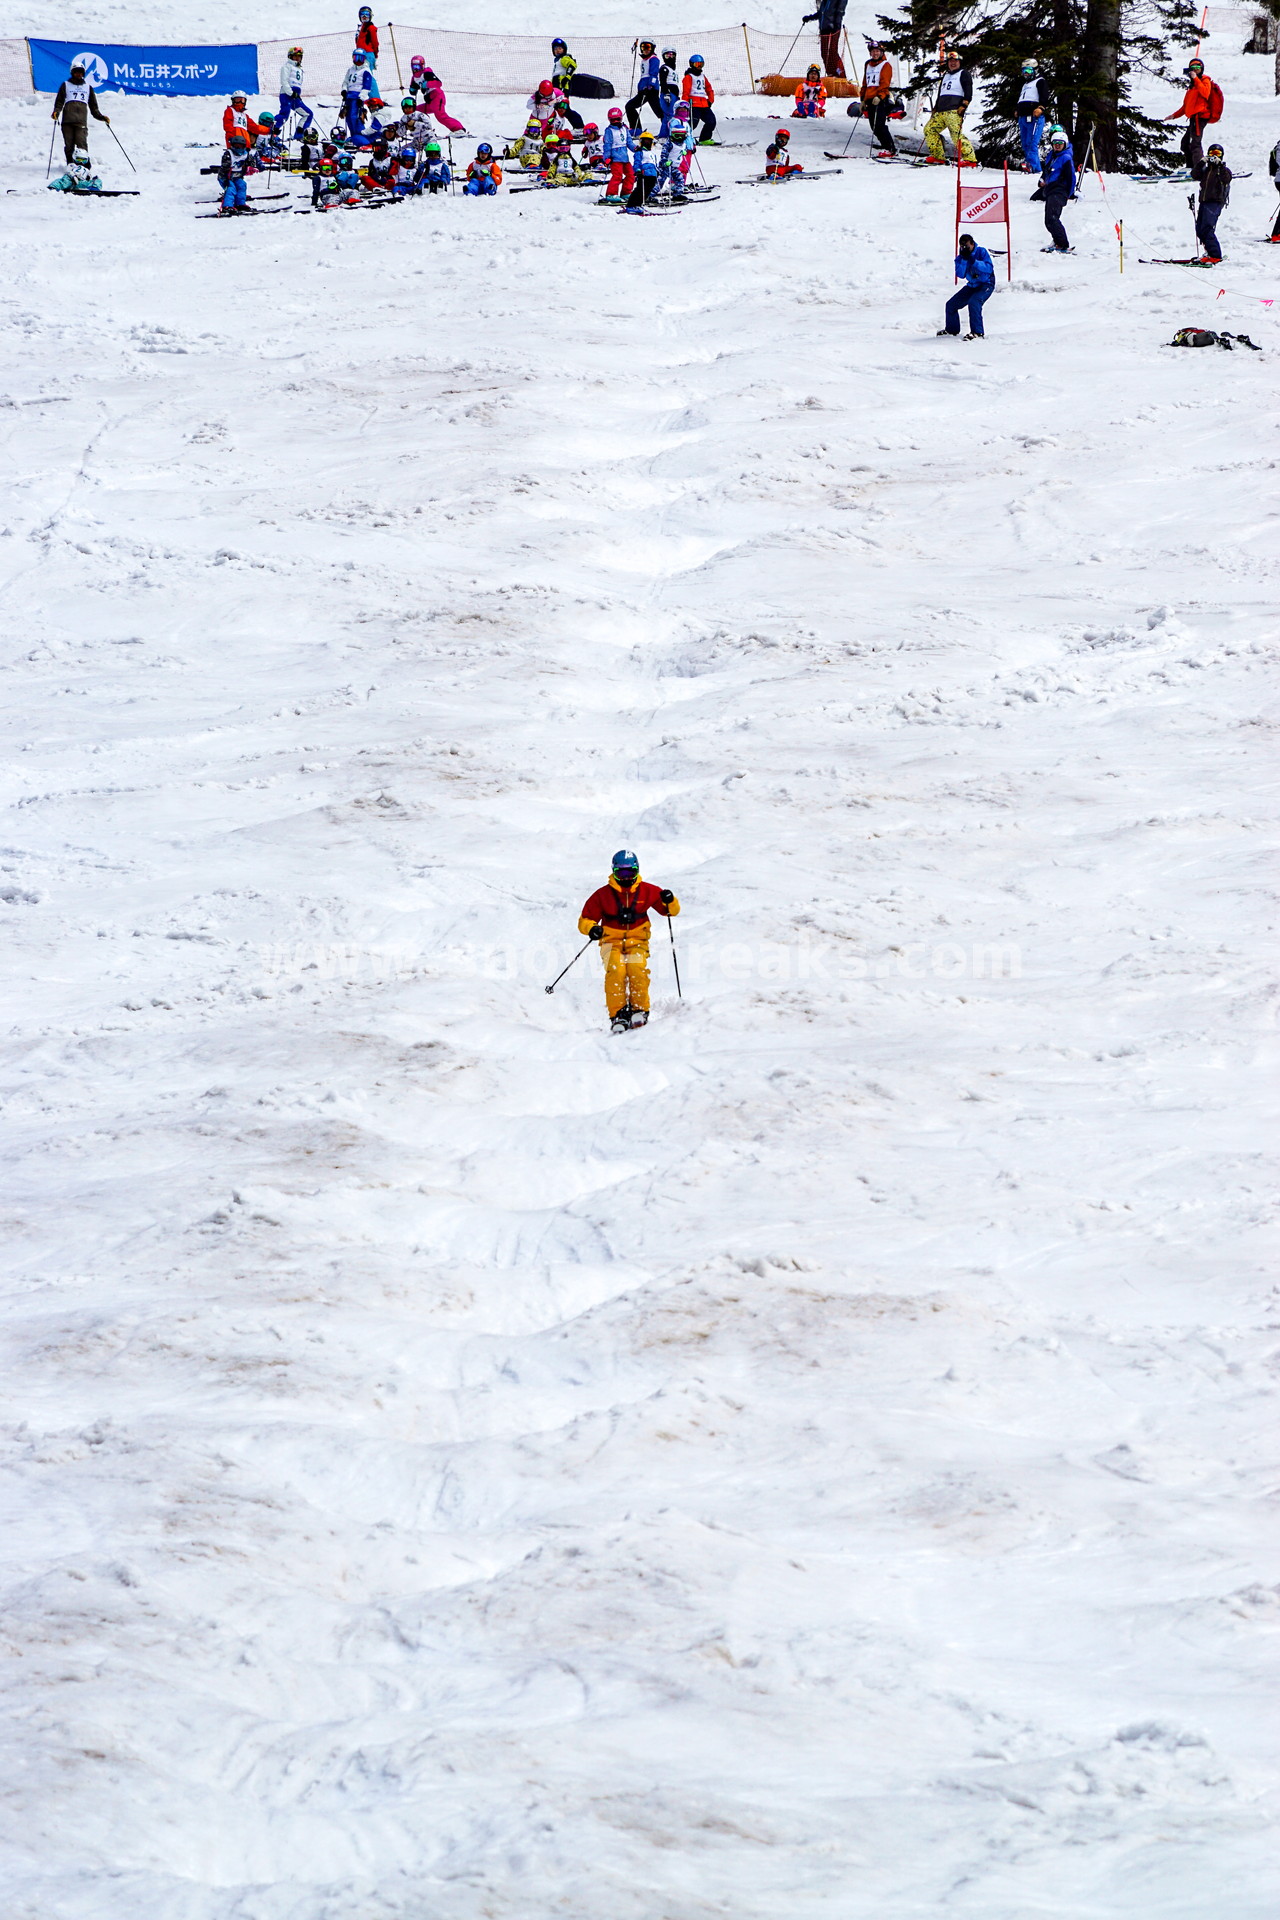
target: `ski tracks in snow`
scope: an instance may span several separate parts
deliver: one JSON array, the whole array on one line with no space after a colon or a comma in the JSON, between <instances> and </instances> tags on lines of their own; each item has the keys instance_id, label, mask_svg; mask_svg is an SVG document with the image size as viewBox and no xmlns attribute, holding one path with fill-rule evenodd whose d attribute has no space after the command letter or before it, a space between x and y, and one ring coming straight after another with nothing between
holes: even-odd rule
<instances>
[{"instance_id":1,"label":"ski tracks in snow","mask_svg":"<svg viewBox=\"0 0 1280 1920\"><path fill-rule=\"evenodd\" d=\"M1267 1203L1247 1071L1269 1026L1256 769L1275 568L1246 505L1258 476L1217 438L1253 406L1243 385L1200 397L1151 350L1103 364L1061 308L1048 320L1034 279L995 306L1009 339L998 371L925 337L913 216L877 244L852 197L801 236L791 208L759 196L655 227L556 202L435 207L421 256L361 224L248 236L228 302L226 233L204 228L175 275L146 272L141 210L93 352L36 344L32 372L67 397L9 439L11 484L34 483L111 421L57 515L12 531L8 805L0 889L17 959L9 1025L8 1681L24 1766L8 1814L14 1913L202 1920L412 1920L427 1915L847 1916L1215 1913L1226 1861L1245 1916L1264 1912L1267 1760L1241 1721L1276 1600L1258 1565ZM578 908L621 843L681 894L682 1003L656 927L654 1024L610 1038L594 954L543 995L574 946ZM1220 462L1208 498L1151 481L1173 420L1193 462ZM40 270L55 289L79 264L70 240Z\"/></svg>"}]
</instances>

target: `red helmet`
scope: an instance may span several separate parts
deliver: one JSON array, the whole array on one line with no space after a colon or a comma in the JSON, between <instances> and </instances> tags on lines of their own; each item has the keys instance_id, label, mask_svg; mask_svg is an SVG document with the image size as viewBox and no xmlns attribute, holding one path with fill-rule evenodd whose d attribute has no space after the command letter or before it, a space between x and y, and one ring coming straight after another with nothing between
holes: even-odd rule
<instances>
[{"instance_id":1,"label":"red helmet","mask_svg":"<svg viewBox=\"0 0 1280 1920\"><path fill-rule=\"evenodd\" d=\"M613 107L608 110L608 119L611 124L620 124L624 118L623 111L620 107Z\"/></svg>"},{"instance_id":2,"label":"red helmet","mask_svg":"<svg viewBox=\"0 0 1280 1920\"><path fill-rule=\"evenodd\" d=\"M775 135L775 141L780 142L784 142L789 141L790 135L790 130L784 127L778 129Z\"/></svg>"},{"instance_id":3,"label":"red helmet","mask_svg":"<svg viewBox=\"0 0 1280 1920\"><path fill-rule=\"evenodd\" d=\"M554 91L552 84L549 80L544 80L539 83L536 91L539 98L550 98Z\"/></svg>"},{"instance_id":4,"label":"red helmet","mask_svg":"<svg viewBox=\"0 0 1280 1920\"><path fill-rule=\"evenodd\" d=\"M583 129L583 134L587 137L594 137L599 135L599 128L597 123L587 122Z\"/></svg>"}]
</instances>

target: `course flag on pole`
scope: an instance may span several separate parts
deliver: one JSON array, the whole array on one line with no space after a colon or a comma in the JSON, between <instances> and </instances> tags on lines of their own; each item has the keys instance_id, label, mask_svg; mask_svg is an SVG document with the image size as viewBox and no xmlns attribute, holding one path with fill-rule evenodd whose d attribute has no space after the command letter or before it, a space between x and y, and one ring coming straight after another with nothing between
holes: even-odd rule
<instances>
[{"instance_id":1,"label":"course flag on pole","mask_svg":"<svg viewBox=\"0 0 1280 1920\"><path fill-rule=\"evenodd\" d=\"M957 168L956 221L956 239L957 243L961 226L989 223L1002 223L1006 225L1008 279L1012 278L1012 256L1010 222L1010 200L1007 163L1005 163L1002 183L991 185L976 185L963 182L961 171Z\"/></svg>"}]
</instances>

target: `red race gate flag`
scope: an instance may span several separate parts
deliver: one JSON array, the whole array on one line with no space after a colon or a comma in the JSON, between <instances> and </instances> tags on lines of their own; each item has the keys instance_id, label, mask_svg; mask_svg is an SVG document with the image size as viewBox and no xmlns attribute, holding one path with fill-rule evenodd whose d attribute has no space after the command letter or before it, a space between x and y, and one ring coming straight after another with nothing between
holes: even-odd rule
<instances>
[{"instance_id":1,"label":"red race gate flag","mask_svg":"<svg viewBox=\"0 0 1280 1920\"><path fill-rule=\"evenodd\" d=\"M957 243L961 226L988 223L1004 223L1006 228L1008 277L1011 281L1012 266L1008 170L1006 161L1002 183L982 185L964 183L957 167L956 231Z\"/></svg>"}]
</instances>

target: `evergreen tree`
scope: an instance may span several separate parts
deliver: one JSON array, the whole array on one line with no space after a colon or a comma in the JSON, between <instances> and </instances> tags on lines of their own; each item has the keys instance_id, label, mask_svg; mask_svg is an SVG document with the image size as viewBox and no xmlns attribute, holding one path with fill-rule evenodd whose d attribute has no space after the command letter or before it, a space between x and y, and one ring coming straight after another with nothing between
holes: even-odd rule
<instances>
[{"instance_id":1,"label":"evergreen tree","mask_svg":"<svg viewBox=\"0 0 1280 1920\"><path fill-rule=\"evenodd\" d=\"M984 0L962 7L943 0L910 0L901 16L879 16L884 44L911 68L910 92L933 91L940 47L956 48L983 83L986 103L974 142L981 160L998 163L1017 151L1016 114L1022 60L1034 57L1051 90L1051 119L1061 124L1072 139L1078 167L1082 165L1092 137L1095 163L1104 170L1157 168L1179 159L1169 142L1169 127L1139 110L1131 101L1131 77L1136 70L1172 79L1169 48L1193 45L1198 36L1193 0Z\"/></svg>"}]
</instances>

